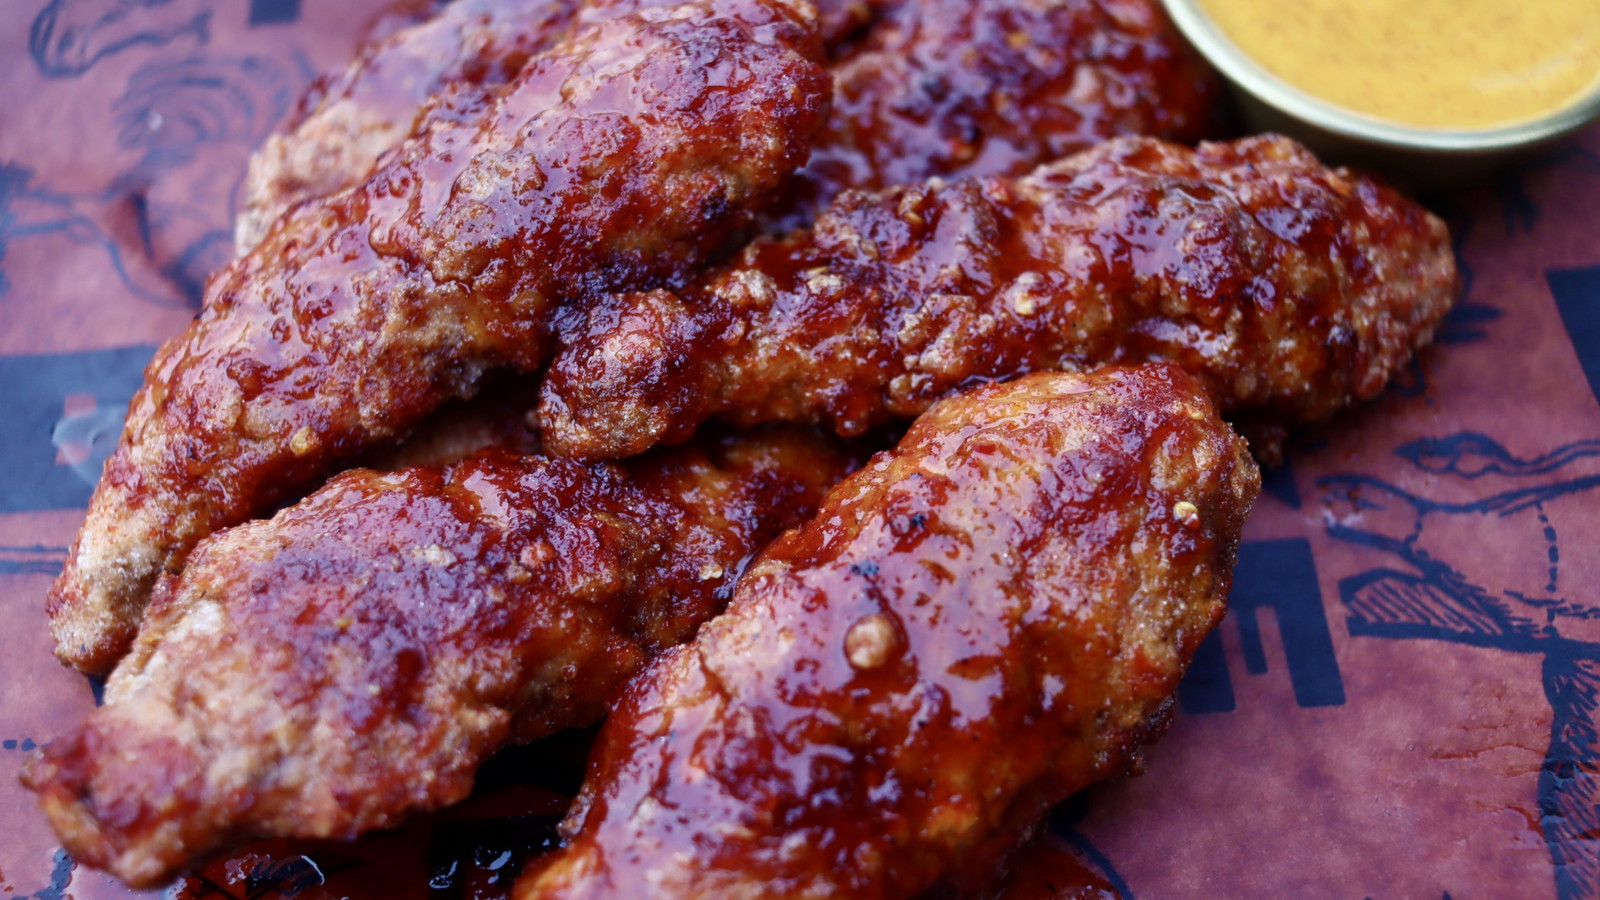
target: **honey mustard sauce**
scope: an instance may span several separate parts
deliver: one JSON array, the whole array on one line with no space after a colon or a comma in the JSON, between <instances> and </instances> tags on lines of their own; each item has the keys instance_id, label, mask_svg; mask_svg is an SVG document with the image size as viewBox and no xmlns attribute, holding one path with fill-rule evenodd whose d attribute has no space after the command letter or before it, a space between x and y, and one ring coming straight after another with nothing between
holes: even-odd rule
<instances>
[{"instance_id":1,"label":"honey mustard sauce","mask_svg":"<svg viewBox=\"0 0 1600 900\"><path fill-rule=\"evenodd\" d=\"M1230 40L1265 69L1303 92L1361 115L1407 125L1452 130L1487 129L1529 122L1564 109L1600 86L1600 0L1212 0L1201 0L1201 6Z\"/></svg>"}]
</instances>

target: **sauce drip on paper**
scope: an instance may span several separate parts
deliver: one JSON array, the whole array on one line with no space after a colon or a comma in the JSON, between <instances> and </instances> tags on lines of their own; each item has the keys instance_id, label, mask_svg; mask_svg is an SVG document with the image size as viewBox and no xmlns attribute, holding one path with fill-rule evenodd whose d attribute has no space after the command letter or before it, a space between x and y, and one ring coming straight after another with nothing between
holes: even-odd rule
<instances>
[{"instance_id":1,"label":"sauce drip on paper","mask_svg":"<svg viewBox=\"0 0 1600 900\"><path fill-rule=\"evenodd\" d=\"M1122 895L1105 875L1086 860L1083 854L1061 837L1051 834L1039 835L1018 851L1011 864L1012 872L998 892L988 897L979 898L963 897L959 900L1120 900Z\"/></svg>"},{"instance_id":2,"label":"sauce drip on paper","mask_svg":"<svg viewBox=\"0 0 1600 900\"><path fill-rule=\"evenodd\" d=\"M224 897L269 900L510 900L517 877L561 844L556 828L584 776L593 729L567 731L533 744L503 749L480 770L477 793L459 806L413 818L396 830L365 835L357 841L260 840L228 852L183 876L165 891L162 900L219 900ZM947 887L933 889L916 900L1122 900L1111 874L1059 833L1045 830L1020 847L1009 861L1006 873L984 888L964 892Z\"/></svg>"},{"instance_id":3,"label":"sauce drip on paper","mask_svg":"<svg viewBox=\"0 0 1600 900\"><path fill-rule=\"evenodd\" d=\"M1567 107L1600 86L1600 0L1293 0L1201 0L1201 5L1225 35L1264 68L1303 92L1365 116L1409 125L1443 129L1483 129L1528 122Z\"/></svg>"},{"instance_id":4,"label":"sauce drip on paper","mask_svg":"<svg viewBox=\"0 0 1600 900\"><path fill-rule=\"evenodd\" d=\"M387 839L380 850L372 838L354 844L260 841L181 879L166 895L173 900L202 900L209 897L249 897L255 900L314 900L384 898L391 900L459 898L463 900L510 900L517 873L538 853L554 845L538 846L537 837L543 832L553 842L555 817L527 816L517 820L494 820L485 827L463 833L485 839L479 847L458 844L459 858L433 855L411 830ZM1023 846L1012 863L1013 873L998 889L972 894L934 892L918 900L1120 900L1122 894L1062 839L1045 835ZM432 874L424 877L422 866L432 863ZM392 853L397 855L381 861L378 857ZM396 867L395 858L408 860Z\"/></svg>"}]
</instances>

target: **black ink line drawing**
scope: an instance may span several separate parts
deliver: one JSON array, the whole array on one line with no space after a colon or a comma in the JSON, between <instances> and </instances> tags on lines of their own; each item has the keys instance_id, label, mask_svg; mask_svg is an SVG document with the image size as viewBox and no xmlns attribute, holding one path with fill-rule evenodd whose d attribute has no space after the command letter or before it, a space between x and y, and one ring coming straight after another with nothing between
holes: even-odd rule
<instances>
[{"instance_id":1,"label":"black ink line drawing","mask_svg":"<svg viewBox=\"0 0 1600 900\"><path fill-rule=\"evenodd\" d=\"M1445 345L1455 345L1471 343L1485 339L1489 325L1503 316L1503 311L1489 304L1462 301L1458 303L1445 317L1435 335L1435 342Z\"/></svg>"},{"instance_id":2,"label":"black ink line drawing","mask_svg":"<svg viewBox=\"0 0 1600 900\"><path fill-rule=\"evenodd\" d=\"M0 264L19 241L45 234L61 234L79 243L101 247L123 284L139 299L162 306L198 308L206 277L232 260L231 225L248 156L288 109L305 78L304 73L265 57L158 60L138 69L112 107L120 149L140 153L140 160L101 190L75 193L59 191L38 184L32 169L16 163L0 163ZM0 272L0 295L7 284Z\"/></svg>"},{"instance_id":3,"label":"black ink line drawing","mask_svg":"<svg viewBox=\"0 0 1600 900\"><path fill-rule=\"evenodd\" d=\"M1079 856L1080 860L1091 872L1105 880L1114 889L1118 900L1135 900L1133 892L1107 856L1086 837L1082 833L1071 827L1064 827L1056 832Z\"/></svg>"},{"instance_id":4,"label":"black ink line drawing","mask_svg":"<svg viewBox=\"0 0 1600 900\"><path fill-rule=\"evenodd\" d=\"M0 265L12 250L16 242L41 235L60 234L77 243L98 246L104 250L113 269L129 292L145 301L168 306L177 305L174 288L146 265L129 265L127 249L133 249L135 258L142 254L142 248L127 248L100 223L116 219L135 199L116 189L90 194L72 194L55 191L35 184L32 170L19 164L0 162ZM8 282L0 271L0 297L7 291Z\"/></svg>"},{"instance_id":5,"label":"black ink line drawing","mask_svg":"<svg viewBox=\"0 0 1600 900\"><path fill-rule=\"evenodd\" d=\"M1461 285L1459 300L1440 323L1434 337L1435 344L1448 346L1474 343L1488 338L1488 327L1504 315L1502 310L1488 303L1474 300L1475 272L1471 263L1471 256L1464 251L1480 217L1456 197L1448 194L1434 194L1427 197L1428 206L1444 218L1448 225ZM1385 393L1411 398L1423 397L1427 394L1428 382L1426 359L1430 351L1425 347L1391 381Z\"/></svg>"},{"instance_id":6,"label":"black ink line drawing","mask_svg":"<svg viewBox=\"0 0 1600 900\"><path fill-rule=\"evenodd\" d=\"M1549 170L1566 170L1589 175L1600 174L1600 155L1574 142L1565 142L1517 166L1501 170L1491 177L1491 184L1503 210L1504 224L1508 233L1531 233L1543 219L1544 209L1528 186L1529 179Z\"/></svg>"},{"instance_id":7,"label":"black ink line drawing","mask_svg":"<svg viewBox=\"0 0 1600 900\"><path fill-rule=\"evenodd\" d=\"M1299 510L1302 506L1302 501L1294 474L1293 459L1289 458L1278 464L1262 471L1262 496L1274 499L1293 509Z\"/></svg>"},{"instance_id":8,"label":"black ink line drawing","mask_svg":"<svg viewBox=\"0 0 1600 900\"><path fill-rule=\"evenodd\" d=\"M143 247L157 261L159 272L177 287L191 307L199 306L206 278L230 262L234 253L232 227L248 157L292 105L305 76L278 62L261 56L230 58L194 58L152 61L135 73L113 106L119 147L142 154L139 162L116 179L110 190L136 200Z\"/></svg>"},{"instance_id":9,"label":"black ink line drawing","mask_svg":"<svg viewBox=\"0 0 1600 900\"><path fill-rule=\"evenodd\" d=\"M1545 276L1565 329L1593 395L1600 400L1600 265L1586 268L1546 271Z\"/></svg>"},{"instance_id":10,"label":"black ink line drawing","mask_svg":"<svg viewBox=\"0 0 1600 900\"><path fill-rule=\"evenodd\" d=\"M1461 283L1461 300L1465 301L1471 297L1475 279L1475 272L1464 250L1475 229L1478 216L1473 208L1452 193L1429 194L1426 199L1428 207L1444 219L1448 227L1451 243L1457 262L1458 275ZM1455 314L1461 308L1459 303L1450 313ZM1444 329L1448 329L1448 316Z\"/></svg>"},{"instance_id":11,"label":"black ink line drawing","mask_svg":"<svg viewBox=\"0 0 1600 900\"><path fill-rule=\"evenodd\" d=\"M161 47L183 39L202 45L209 42L213 0L51 0L31 23L29 51L39 70L48 77L64 78L81 76L102 59L138 46Z\"/></svg>"},{"instance_id":12,"label":"black ink line drawing","mask_svg":"<svg viewBox=\"0 0 1600 900\"><path fill-rule=\"evenodd\" d=\"M250 0L249 22L251 26L292 23L298 20L301 10L300 0Z\"/></svg>"},{"instance_id":13,"label":"black ink line drawing","mask_svg":"<svg viewBox=\"0 0 1600 900\"><path fill-rule=\"evenodd\" d=\"M37 574L55 575L59 572L66 558L67 548L39 545L29 546L0 546L0 575Z\"/></svg>"},{"instance_id":14,"label":"black ink line drawing","mask_svg":"<svg viewBox=\"0 0 1600 900\"><path fill-rule=\"evenodd\" d=\"M1093 790L1079 792L1054 808L1048 820L1048 829L1050 833L1060 838L1074 850L1085 867L1114 889L1119 900L1135 900L1134 894L1124 878L1117 870L1109 857L1092 842L1077 826L1085 818Z\"/></svg>"},{"instance_id":15,"label":"black ink line drawing","mask_svg":"<svg viewBox=\"0 0 1600 900\"><path fill-rule=\"evenodd\" d=\"M1531 457L1516 456L1487 434L1468 432L1405 444L1395 452L1410 465L1440 479L1439 493L1472 497L1461 501L1427 498L1375 477L1347 473L1320 479L1327 532L1332 537L1383 552L1400 567L1378 566L1340 581L1351 636L1438 640L1543 656L1543 687L1554 712L1551 738L1537 786L1540 823L1554 867L1558 895L1564 900L1600 896L1600 595L1592 584L1574 584L1562 571L1563 554L1592 548L1594 490L1600 487L1600 440L1577 441Z\"/></svg>"},{"instance_id":16,"label":"black ink line drawing","mask_svg":"<svg viewBox=\"0 0 1600 900\"><path fill-rule=\"evenodd\" d=\"M1201 644L1179 689L1180 707L1189 714L1230 712L1236 709L1236 698L1220 634L1222 628L1236 628L1247 673L1254 675L1265 674L1269 667L1259 619L1262 609L1272 609L1282 642L1288 673L1298 706L1304 708L1342 705L1346 700L1342 677L1334 651L1310 544L1303 538L1244 542L1240 548L1227 620Z\"/></svg>"},{"instance_id":17,"label":"black ink line drawing","mask_svg":"<svg viewBox=\"0 0 1600 900\"><path fill-rule=\"evenodd\" d=\"M65 900L69 896L66 892L71 883L75 863L65 851L59 848L52 854L52 861L50 879L47 886L36 891L18 896L16 900ZM7 886L6 891L9 897L11 888Z\"/></svg>"},{"instance_id":18,"label":"black ink line drawing","mask_svg":"<svg viewBox=\"0 0 1600 900\"><path fill-rule=\"evenodd\" d=\"M1520 476L1542 475L1557 470L1588 456L1600 456L1600 440L1579 441L1563 445L1548 453L1525 458L1514 456L1490 436L1476 432L1463 432L1442 440L1420 440L1396 448L1395 454L1424 471L1473 479L1489 474Z\"/></svg>"}]
</instances>

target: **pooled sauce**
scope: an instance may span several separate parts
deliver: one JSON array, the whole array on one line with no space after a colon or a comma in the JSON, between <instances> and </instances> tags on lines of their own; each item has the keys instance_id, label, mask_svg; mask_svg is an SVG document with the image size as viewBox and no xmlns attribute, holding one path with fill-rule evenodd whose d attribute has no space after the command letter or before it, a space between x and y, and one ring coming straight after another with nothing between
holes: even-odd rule
<instances>
[{"instance_id":1,"label":"pooled sauce","mask_svg":"<svg viewBox=\"0 0 1600 900\"><path fill-rule=\"evenodd\" d=\"M1119 900L1123 896L1100 867L1060 836L1053 834L1044 834L1030 841L1011 859L1012 871L998 892L982 900ZM975 897L961 900L980 900Z\"/></svg>"},{"instance_id":2,"label":"pooled sauce","mask_svg":"<svg viewBox=\"0 0 1600 900\"><path fill-rule=\"evenodd\" d=\"M1568 106L1600 84L1600 0L1294 0L1201 0L1201 5L1230 40L1268 71L1308 94L1363 115L1408 125L1445 129L1493 128L1531 121Z\"/></svg>"}]
</instances>

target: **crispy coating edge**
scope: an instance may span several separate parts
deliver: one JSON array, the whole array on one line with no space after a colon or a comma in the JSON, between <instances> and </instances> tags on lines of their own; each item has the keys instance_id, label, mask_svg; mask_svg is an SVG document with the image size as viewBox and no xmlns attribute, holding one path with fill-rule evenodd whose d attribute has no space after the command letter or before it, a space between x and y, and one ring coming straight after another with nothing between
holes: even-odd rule
<instances>
[{"instance_id":1,"label":"crispy coating edge","mask_svg":"<svg viewBox=\"0 0 1600 900\"><path fill-rule=\"evenodd\" d=\"M1118 134L1147 134L1180 141L1194 141L1216 130L1220 78L1181 38L1156 0L828 0L816 4L824 44L841 57L833 68L837 104L808 164L765 228L780 233L808 224L833 196L847 188L877 189L942 176L1015 175ZM272 222L296 204L359 183L383 153L509 79L528 58L563 37L577 21L615 14L652 0L458 0L430 19L367 43L345 68L314 83L291 121L264 143L251 161L235 240L241 254L259 242Z\"/></svg>"},{"instance_id":2,"label":"crispy coating edge","mask_svg":"<svg viewBox=\"0 0 1600 900\"><path fill-rule=\"evenodd\" d=\"M362 47L346 66L317 80L302 98L290 121L263 142L251 159L243 185L244 204L235 224L235 245L240 256L259 244L275 221L299 202L332 194L361 182L381 156L427 122L421 120L467 101L438 96L445 93L464 95L486 92L510 80L530 58L567 34L580 0L457 0L423 21L388 33Z\"/></svg>"},{"instance_id":3,"label":"crispy coating edge","mask_svg":"<svg viewBox=\"0 0 1600 900\"><path fill-rule=\"evenodd\" d=\"M701 0L606 20L532 62L480 113L410 143L360 187L298 209L209 285L205 309L190 329L161 348L131 406L125 432L92 498L87 520L48 601L59 657L84 671L106 671L130 644L151 585L162 571L176 571L195 541L292 498L373 445L393 442L438 404L473 392L486 371L496 366L538 367L545 348L549 312L560 303L689 271L749 218L748 206L767 196L801 164L825 113L828 87L809 5L797 11L778 0Z\"/></svg>"},{"instance_id":4,"label":"crispy coating edge","mask_svg":"<svg viewBox=\"0 0 1600 900\"><path fill-rule=\"evenodd\" d=\"M666 654L630 685L603 728L582 794L566 825L570 844L518 883L518 900L616 896L642 886L651 895L685 898L904 898L960 872L976 878L1051 805L1090 782L1137 767L1140 745L1162 731L1173 690L1199 642L1222 616L1242 524L1260 485L1257 467L1193 380L1169 364L1077 374L1043 374L981 388L938 404L914 424L902 442L830 492L814 520L765 550L739 585L731 605L689 644Z\"/></svg>"},{"instance_id":5,"label":"crispy coating edge","mask_svg":"<svg viewBox=\"0 0 1600 900\"><path fill-rule=\"evenodd\" d=\"M1189 143L1215 133L1222 87L1219 76L1183 39L1156 0L904 0L886 5L879 20L834 68L835 106L810 161L793 184L790 199L769 222L769 230L780 234L810 224L835 196L847 189L879 190L940 177L1017 176L1117 135L1147 135Z\"/></svg>"},{"instance_id":6,"label":"crispy coating edge","mask_svg":"<svg viewBox=\"0 0 1600 900\"><path fill-rule=\"evenodd\" d=\"M109 870L136 888L156 885L212 850L249 837L349 838L464 799L480 763L508 740L524 741L597 721L613 691L655 654L686 639L724 604L738 574L761 545L804 518L853 463L849 454L814 431L769 429L760 434L707 441L619 464L594 465L490 451L446 468L415 467L391 474L354 469L275 517L220 532L200 543L182 574L161 581L135 647L111 675L104 704L78 730L46 746L24 772L46 815L76 860Z\"/></svg>"},{"instance_id":7,"label":"crispy coating edge","mask_svg":"<svg viewBox=\"0 0 1600 900\"><path fill-rule=\"evenodd\" d=\"M739 258L682 289L618 295L567 327L541 391L541 429L549 452L586 458L627 456L655 443L681 440L705 419L821 421L845 434L917 415L939 398L976 381L1040 370L1084 370L1108 363L1173 360L1201 379L1227 417L1250 425L1259 455L1271 459L1287 428L1322 420L1377 393L1430 337L1459 291L1455 262L1445 224L1420 206L1364 175L1320 165L1306 149L1283 137L1263 136L1191 149L1147 138L1121 138L1018 179L988 178L844 195L811 231L754 244Z\"/></svg>"}]
</instances>

